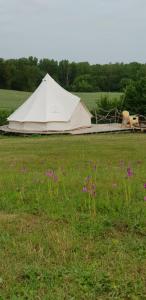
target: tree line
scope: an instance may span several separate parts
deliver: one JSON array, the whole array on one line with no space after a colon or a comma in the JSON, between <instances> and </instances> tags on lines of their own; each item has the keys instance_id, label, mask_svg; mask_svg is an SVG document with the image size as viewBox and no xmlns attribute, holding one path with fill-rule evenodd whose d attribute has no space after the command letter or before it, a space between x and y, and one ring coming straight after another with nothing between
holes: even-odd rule
<instances>
[{"instance_id":1,"label":"tree line","mask_svg":"<svg viewBox=\"0 0 146 300\"><path fill-rule=\"evenodd\" d=\"M27 58L13 59L6 59L0 58L0 89L8 89L33 92L47 72L62 86L66 89L70 91L77 92L97 92L101 91L110 92L122 92L128 84L130 80L136 81L142 78L146 77L146 64L134 62L128 64L120 63L100 65L101 64L90 64L87 62L70 62L67 60L58 61L51 59L51 60L46 58L38 60L36 57L32 57Z\"/></svg>"}]
</instances>

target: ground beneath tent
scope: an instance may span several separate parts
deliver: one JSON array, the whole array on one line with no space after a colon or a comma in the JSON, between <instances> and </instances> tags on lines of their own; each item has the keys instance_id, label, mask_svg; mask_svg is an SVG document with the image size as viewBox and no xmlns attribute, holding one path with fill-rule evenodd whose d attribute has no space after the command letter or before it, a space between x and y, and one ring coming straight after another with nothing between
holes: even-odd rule
<instances>
[{"instance_id":1,"label":"ground beneath tent","mask_svg":"<svg viewBox=\"0 0 146 300\"><path fill-rule=\"evenodd\" d=\"M57 131L59 132L53 131L48 132L34 131L30 132L25 130L23 131L21 131L9 129L8 125L0 126L0 132L4 133L17 134L39 134L43 135L62 134L66 134L77 135L90 134L99 133L114 132L133 131L133 129L131 128L127 128L120 125L122 124L116 123L112 123L110 124L92 124L92 126L88 128L83 128L77 129L70 131ZM139 128L136 129L139 130Z\"/></svg>"}]
</instances>

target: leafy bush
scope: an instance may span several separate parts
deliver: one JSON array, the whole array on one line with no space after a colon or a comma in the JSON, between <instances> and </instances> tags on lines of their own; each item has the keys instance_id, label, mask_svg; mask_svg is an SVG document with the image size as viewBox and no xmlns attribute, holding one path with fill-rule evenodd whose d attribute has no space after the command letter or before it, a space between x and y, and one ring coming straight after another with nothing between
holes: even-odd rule
<instances>
[{"instance_id":1,"label":"leafy bush","mask_svg":"<svg viewBox=\"0 0 146 300\"><path fill-rule=\"evenodd\" d=\"M0 126L4 125L8 123L7 119L12 112L13 111L7 110L2 110L4 109L0 110Z\"/></svg>"}]
</instances>

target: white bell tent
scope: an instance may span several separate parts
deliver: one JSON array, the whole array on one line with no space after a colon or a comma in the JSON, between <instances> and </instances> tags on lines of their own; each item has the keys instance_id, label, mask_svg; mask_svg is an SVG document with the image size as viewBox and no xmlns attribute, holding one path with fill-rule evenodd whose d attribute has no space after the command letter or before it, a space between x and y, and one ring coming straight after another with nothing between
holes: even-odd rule
<instances>
[{"instance_id":1,"label":"white bell tent","mask_svg":"<svg viewBox=\"0 0 146 300\"><path fill-rule=\"evenodd\" d=\"M45 131L63 131L86 127L91 127L91 118L92 116L86 107L81 101L80 98L72 94L65 90L47 74L44 78L39 86L33 94L29 97L27 101L22 104L8 119L9 123L8 127L13 130L20 131L27 131L31 132L38 131L40 132Z\"/></svg>"}]
</instances>

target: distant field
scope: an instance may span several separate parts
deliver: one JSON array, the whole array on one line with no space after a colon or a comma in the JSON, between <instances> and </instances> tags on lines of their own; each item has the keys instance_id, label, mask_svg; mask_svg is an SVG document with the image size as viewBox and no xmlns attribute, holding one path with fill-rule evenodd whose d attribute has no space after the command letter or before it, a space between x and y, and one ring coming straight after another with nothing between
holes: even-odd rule
<instances>
[{"instance_id":1,"label":"distant field","mask_svg":"<svg viewBox=\"0 0 146 300\"><path fill-rule=\"evenodd\" d=\"M31 93L27 92L14 91L10 90L6 90L0 89L0 109L15 109L19 106L28 98Z\"/></svg>"},{"instance_id":2,"label":"distant field","mask_svg":"<svg viewBox=\"0 0 146 300\"><path fill-rule=\"evenodd\" d=\"M32 94L28 92L13 91L11 90L6 90L0 89L0 109L15 109L19 106ZM96 101L100 99L102 95L108 95L110 99L115 98L119 98L121 94L119 93L76 93L85 103L89 109L93 109L95 107Z\"/></svg>"},{"instance_id":3,"label":"distant field","mask_svg":"<svg viewBox=\"0 0 146 300\"><path fill-rule=\"evenodd\" d=\"M108 92L110 93L104 92L100 92L96 93L76 93L76 95L78 95L85 103L90 110L94 108L96 104L96 101L99 101L103 96L108 95L109 99L113 99L115 98L119 99L122 94L123 93L114 93Z\"/></svg>"}]
</instances>

